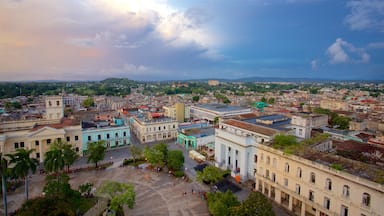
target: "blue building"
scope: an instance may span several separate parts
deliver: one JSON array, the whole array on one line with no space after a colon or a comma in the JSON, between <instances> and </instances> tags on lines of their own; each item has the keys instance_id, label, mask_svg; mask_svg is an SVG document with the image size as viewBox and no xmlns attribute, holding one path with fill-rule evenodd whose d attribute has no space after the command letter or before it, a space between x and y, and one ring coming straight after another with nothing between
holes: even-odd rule
<instances>
[{"instance_id":1,"label":"blue building","mask_svg":"<svg viewBox=\"0 0 384 216\"><path fill-rule=\"evenodd\" d=\"M105 144L108 149L131 144L130 143L130 129L128 125L126 125L122 119L114 118L112 122L108 121L94 121L90 122L82 121L82 151L85 152L88 147L88 143L93 142L101 141L105 141Z\"/></svg>"}]
</instances>

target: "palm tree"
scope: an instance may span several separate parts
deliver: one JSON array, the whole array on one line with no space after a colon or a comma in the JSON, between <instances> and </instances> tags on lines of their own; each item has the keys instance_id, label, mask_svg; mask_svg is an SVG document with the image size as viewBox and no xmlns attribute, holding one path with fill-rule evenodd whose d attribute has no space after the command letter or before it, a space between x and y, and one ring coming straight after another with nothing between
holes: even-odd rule
<instances>
[{"instance_id":1,"label":"palm tree","mask_svg":"<svg viewBox=\"0 0 384 216\"><path fill-rule=\"evenodd\" d=\"M2 178L2 191L3 199L4 211L4 215L6 216L8 215L7 204L7 196L6 192L7 192L6 184L7 178L6 179L8 172L8 163L7 159L3 157L1 153L0 154L0 174Z\"/></svg>"},{"instance_id":2,"label":"palm tree","mask_svg":"<svg viewBox=\"0 0 384 216\"><path fill-rule=\"evenodd\" d=\"M62 152L63 150L63 155L64 163L67 167L67 170L69 173L70 167L76 160L79 156L74 150L71 145L67 144L66 143L63 147Z\"/></svg>"},{"instance_id":3,"label":"palm tree","mask_svg":"<svg viewBox=\"0 0 384 216\"><path fill-rule=\"evenodd\" d=\"M31 169L32 173L36 172L37 165L39 164L38 160L34 158L31 158L30 155L34 150L34 149L27 150L25 149L17 149L15 154L9 154L6 156L10 157L10 164L14 164L13 168L12 169L13 174L14 174L19 177L24 178L25 182L25 190L26 198L28 201L28 175Z\"/></svg>"},{"instance_id":4,"label":"palm tree","mask_svg":"<svg viewBox=\"0 0 384 216\"><path fill-rule=\"evenodd\" d=\"M64 168L65 164L63 154L61 150L60 149L53 148L45 153L44 160L44 166L46 171L49 172L53 172L55 173L62 170Z\"/></svg>"}]
</instances>

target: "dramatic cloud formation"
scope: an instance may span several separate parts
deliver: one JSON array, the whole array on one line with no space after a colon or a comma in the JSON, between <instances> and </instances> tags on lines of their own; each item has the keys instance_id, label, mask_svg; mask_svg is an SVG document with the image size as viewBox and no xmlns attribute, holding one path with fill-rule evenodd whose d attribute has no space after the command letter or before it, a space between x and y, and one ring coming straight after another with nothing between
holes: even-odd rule
<instances>
[{"instance_id":1,"label":"dramatic cloud formation","mask_svg":"<svg viewBox=\"0 0 384 216\"><path fill-rule=\"evenodd\" d=\"M123 77L142 80L190 79L211 78L239 78L255 76L290 77L301 77L310 76L344 78L346 73L367 78L383 77L383 65L381 61L384 57L383 49L383 0L351 0L342 4L327 0L238 0L234 1L158 0L32 0L1 0L0 5L0 81L9 80L39 80L43 79L68 80L98 80L110 77ZM319 70L319 62L324 63L329 58L330 64L321 64L321 73L308 73L308 70ZM338 39L330 46L329 42L341 35L344 40ZM364 62L364 68L355 65Z\"/></svg>"},{"instance_id":2,"label":"dramatic cloud formation","mask_svg":"<svg viewBox=\"0 0 384 216\"><path fill-rule=\"evenodd\" d=\"M337 38L335 42L327 49L327 53L330 59L330 62L335 64L340 63L368 63L370 59L369 55L364 49L355 47L351 44L345 41L340 38Z\"/></svg>"},{"instance_id":3,"label":"dramatic cloud formation","mask_svg":"<svg viewBox=\"0 0 384 216\"><path fill-rule=\"evenodd\" d=\"M380 0L354 0L348 2L347 5L351 11L349 15L345 18L345 22L349 25L352 30L375 29L384 32L384 1Z\"/></svg>"}]
</instances>

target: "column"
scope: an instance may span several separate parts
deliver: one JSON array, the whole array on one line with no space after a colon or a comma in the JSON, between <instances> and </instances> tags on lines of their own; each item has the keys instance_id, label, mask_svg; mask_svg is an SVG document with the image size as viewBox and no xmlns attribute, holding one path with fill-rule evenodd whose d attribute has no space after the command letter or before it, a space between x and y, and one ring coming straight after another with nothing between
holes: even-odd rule
<instances>
[{"instance_id":1,"label":"column","mask_svg":"<svg viewBox=\"0 0 384 216\"><path fill-rule=\"evenodd\" d=\"M276 188L275 189L275 202L276 202L281 205L281 191Z\"/></svg>"},{"instance_id":2,"label":"column","mask_svg":"<svg viewBox=\"0 0 384 216\"><path fill-rule=\"evenodd\" d=\"M291 212L293 208L293 199L292 195L289 195L289 201L288 208Z\"/></svg>"},{"instance_id":3,"label":"column","mask_svg":"<svg viewBox=\"0 0 384 216\"><path fill-rule=\"evenodd\" d=\"M301 216L305 216L306 209L306 205L304 201L300 201L302 202L301 209Z\"/></svg>"}]
</instances>

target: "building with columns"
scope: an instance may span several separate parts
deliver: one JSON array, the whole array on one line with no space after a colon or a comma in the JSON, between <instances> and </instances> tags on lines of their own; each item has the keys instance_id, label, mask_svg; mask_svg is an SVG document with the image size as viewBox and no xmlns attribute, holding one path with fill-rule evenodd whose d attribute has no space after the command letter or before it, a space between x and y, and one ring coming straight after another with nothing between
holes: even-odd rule
<instances>
[{"instance_id":1,"label":"building with columns","mask_svg":"<svg viewBox=\"0 0 384 216\"><path fill-rule=\"evenodd\" d=\"M253 166L258 146L263 143L271 141L275 135L286 131L282 128L289 123L289 119L286 117L278 115L273 116L251 117L247 119L241 118L243 120L231 119L221 120L218 127L215 132L215 165L223 169L228 169L232 171L231 176L240 176L241 181L250 180L254 180L255 167ZM246 117L250 115L242 115Z\"/></svg>"},{"instance_id":2,"label":"building with columns","mask_svg":"<svg viewBox=\"0 0 384 216\"><path fill-rule=\"evenodd\" d=\"M353 161L315 151L307 151L301 155L287 154L280 150L262 144L259 145L254 165L256 169L255 175L256 181L255 190L259 191L269 198L290 211L295 215L304 216L310 215L315 216L332 216L336 215L347 216L380 216L384 211L384 185L379 182L384 178L377 178L382 174L382 170L372 166L365 165L357 161ZM333 164L337 164L339 168L332 168Z\"/></svg>"}]
</instances>

